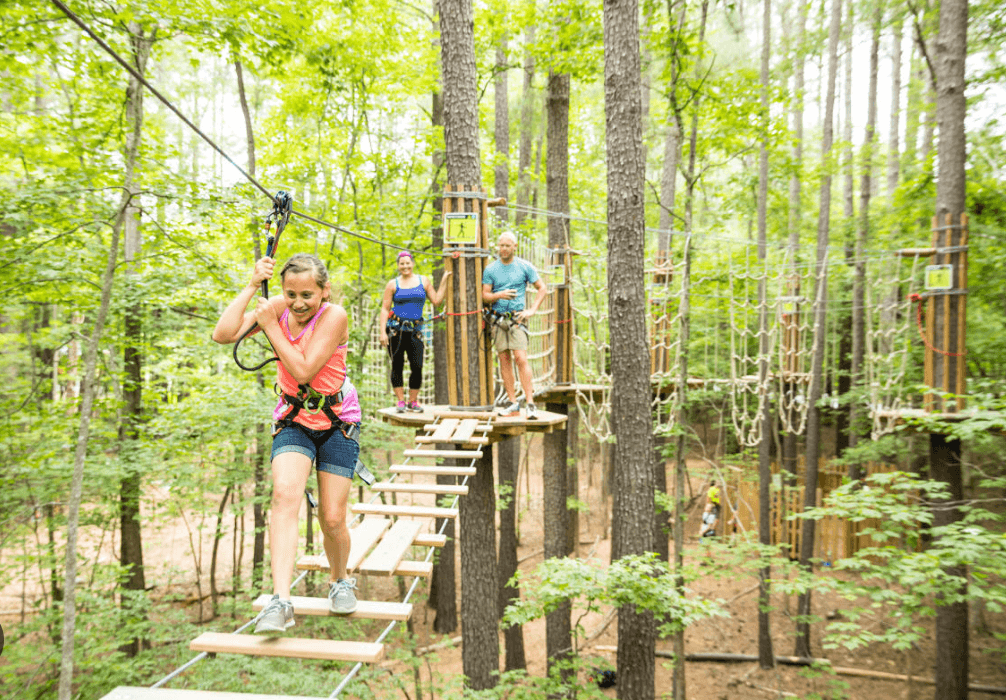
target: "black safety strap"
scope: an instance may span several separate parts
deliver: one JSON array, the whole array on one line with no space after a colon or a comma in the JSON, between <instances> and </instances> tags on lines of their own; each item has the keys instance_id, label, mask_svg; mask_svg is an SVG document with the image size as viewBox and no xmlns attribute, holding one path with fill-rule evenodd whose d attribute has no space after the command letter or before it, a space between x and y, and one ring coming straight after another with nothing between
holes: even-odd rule
<instances>
[{"instance_id":1,"label":"black safety strap","mask_svg":"<svg viewBox=\"0 0 1006 700\"><path fill-rule=\"evenodd\" d=\"M266 219L267 243L265 257L274 257L278 246L279 239L289 220L292 209L293 200L290 194L282 190L277 192L272 210ZM233 357L237 365L242 369L248 371L257 371L266 365L279 359L276 355L254 366L245 366L238 357L238 348L242 341L259 327L255 322L235 343L233 349ZM261 291L263 298L269 299L268 280L262 280Z\"/></svg>"}]
</instances>

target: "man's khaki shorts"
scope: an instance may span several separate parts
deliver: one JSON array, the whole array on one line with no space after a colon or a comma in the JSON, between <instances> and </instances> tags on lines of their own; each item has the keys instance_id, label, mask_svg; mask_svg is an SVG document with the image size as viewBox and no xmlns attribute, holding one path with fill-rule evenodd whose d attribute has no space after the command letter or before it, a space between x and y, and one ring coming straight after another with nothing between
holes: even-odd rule
<instances>
[{"instance_id":1,"label":"man's khaki shorts","mask_svg":"<svg viewBox=\"0 0 1006 700\"><path fill-rule=\"evenodd\" d=\"M510 324L509 328L504 328L501 324L494 329L494 343L497 352L502 352L508 350L522 350L526 351L528 348L528 332L525 327L515 324Z\"/></svg>"}]
</instances>

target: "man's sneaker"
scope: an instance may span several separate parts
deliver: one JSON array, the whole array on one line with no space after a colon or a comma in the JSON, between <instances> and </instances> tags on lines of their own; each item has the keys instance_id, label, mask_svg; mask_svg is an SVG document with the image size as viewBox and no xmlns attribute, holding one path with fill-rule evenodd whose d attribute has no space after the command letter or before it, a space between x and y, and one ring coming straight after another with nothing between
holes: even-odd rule
<instances>
[{"instance_id":1,"label":"man's sneaker","mask_svg":"<svg viewBox=\"0 0 1006 700\"><path fill-rule=\"evenodd\" d=\"M414 412L423 412L423 407L416 401L410 401L407 406L407 410Z\"/></svg>"},{"instance_id":2,"label":"man's sneaker","mask_svg":"<svg viewBox=\"0 0 1006 700\"><path fill-rule=\"evenodd\" d=\"M349 614L355 612L357 608L357 600L354 591L356 588L356 578L339 579L335 582L330 583L330 587L328 596L330 604L330 612L337 614Z\"/></svg>"},{"instance_id":3,"label":"man's sneaker","mask_svg":"<svg viewBox=\"0 0 1006 700\"><path fill-rule=\"evenodd\" d=\"M503 404L496 407L497 414L501 416L511 416L519 414L520 406L518 402L514 401L512 402L508 401Z\"/></svg>"},{"instance_id":4,"label":"man's sneaker","mask_svg":"<svg viewBox=\"0 0 1006 700\"><path fill-rule=\"evenodd\" d=\"M292 601L282 600L275 593L268 604L260 614L255 629L255 633L268 632L281 633L295 624Z\"/></svg>"},{"instance_id":5,"label":"man's sneaker","mask_svg":"<svg viewBox=\"0 0 1006 700\"><path fill-rule=\"evenodd\" d=\"M526 418L530 420L537 420L537 410L535 404L529 402L526 406Z\"/></svg>"},{"instance_id":6,"label":"man's sneaker","mask_svg":"<svg viewBox=\"0 0 1006 700\"><path fill-rule=\"evenodd\" d=\"M406 405L405 401L398 401L396 405L396 412L399 413L404 413L406 410Z\"/></svg>"}]
</instances>

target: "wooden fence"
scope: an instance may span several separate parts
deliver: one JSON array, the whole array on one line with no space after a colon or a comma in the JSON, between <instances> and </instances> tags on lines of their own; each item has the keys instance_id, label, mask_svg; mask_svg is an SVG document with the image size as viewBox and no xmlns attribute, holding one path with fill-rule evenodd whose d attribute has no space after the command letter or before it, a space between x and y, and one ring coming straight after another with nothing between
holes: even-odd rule
<instances>
[{"instance_id":1,"label":"wooden fence","mask_svg":"<svg viewBox=\"0 0 1006 700\"><path fill-rule=\"evenodd\" d=\"M799 559L803 519L789 519L792 514L802 512L805 496L802 465L798 472L796 485L788 486L783 483L778 471L778 465L773 466L771 529L771 544L788 544L790 558ZM816 521L814 555L828 563L850 556L861 549L874 546L873 538L861 532L879 525L878 519L868 519L858 522L852 522L833 516L828 516ZM737 531L758 533L759 516L757 472L736 468L730 470L731 476L727 488L728 503L724 503L722 522L729 533L735 527L730 524L730 507L736 509ZM822 464L819 471L815 502L820 505L827 494L841 485L846 470ZM866 465L866 475L896 471L897 466L879 463Z\"/></svg>"}]
</instances>

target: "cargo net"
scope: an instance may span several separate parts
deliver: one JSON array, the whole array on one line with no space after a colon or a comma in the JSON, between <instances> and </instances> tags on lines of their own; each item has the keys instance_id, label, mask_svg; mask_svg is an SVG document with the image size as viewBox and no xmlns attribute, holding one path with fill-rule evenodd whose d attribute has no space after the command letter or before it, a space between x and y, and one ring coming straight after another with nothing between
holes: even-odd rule
<instances>
[{"instance_id":1,"label":"cargo net","mask_svg":"<svg viewBox=\"0 0 1006 700\"><path fill-rule=\"evenodd\" d=\"M866 287L866 339L865 378L868 386L873 440L895 429L899 411L911 406L912 381L908 377L912 367L910 360L913 338L917 338L916 323L916 311L911 300L912 294L919 291L921 278L925 265L917 254L911 257L895 257L888 255L872 266L871 284Z\"/></svg>"},{"instance_id":2,"label":"cargo net","mask_svg":"<svg viewBox=\"0 0 1006 700\"><path fill-rule=\"evenodd\" d=\"M756 446L762 438L765 413L775 396L780 397L780 418L784 431L801 432L807 423L806 381L811 353L810 306L799 290L813 287L810 268L794 266L791 253L781 245L769 249L761 261L752 242L706 238L693 247L687 310L689 330L687 385L689 392L703 392L710 400L726 408L739 445ZM601 440L611 435L609 415L611 379L609 370L610 344L607 322L607 285L604 277L606 252L594 249L578 259L573 281L574 292L576 396L585 427ZM657 253L648 269L647 301L653 416L659 431L675 426L681 383L681 332L685 293L681 262Z\"/></svg>"}]
</instances>

